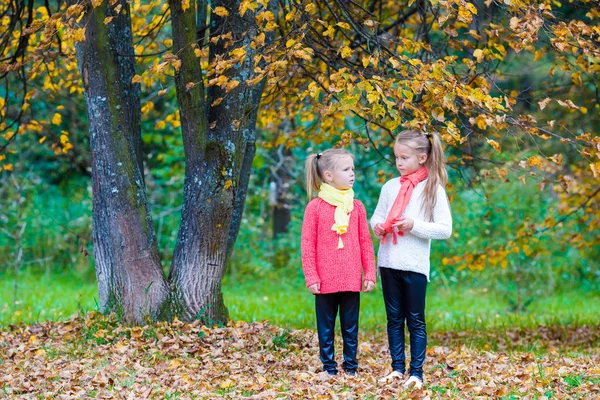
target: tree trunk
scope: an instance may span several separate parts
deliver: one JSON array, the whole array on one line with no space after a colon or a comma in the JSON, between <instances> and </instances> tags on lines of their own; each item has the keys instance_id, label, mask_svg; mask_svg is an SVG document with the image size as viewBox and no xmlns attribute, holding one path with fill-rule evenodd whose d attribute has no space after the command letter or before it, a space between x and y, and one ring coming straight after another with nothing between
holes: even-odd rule
<instances>
[{"instance_id":1,"label":"tree trunk","mask_svg":"<svg viewBox=\"0 0 600 400\"><path fill-rule=\"evenodd\" d=\"M289 199L290 193L291 177L290 170L291 150L282 145L275 149L273 159L277 164L273 172L273 176L275 184L275 193L272 213L273 221L273 239L276 239L278 235L288 233L289 228L289 224L291 220L291 208Z\"/></svg>"},{"instance_id":2,"label":"tree trunk","mask_svg":"<svg viewBox=\"0 0 600 400\"><path fill-rule=\"evenodd\" d=\"M255 148L255 127L259 101L264 87L264 82L253 87L245 86L245 78L253 74L252 56L257 52L248 45L256 34L254 14L249 11L243 18L238 14L239 2L214 2L211 7L223 6L230 12L230 17L221 18L213 14L210 26L212 31L218 32L225 25L232 33L235 44L246 49L247 54L243 65L226 72L229 78L238 80L240 84L228 93L218 87L211 87L205 100L203 86L197 85L189 91L186 82L202 82L199 62L195 57L190 44L194 43L197 30L195 1L190 1L190 8L185 11L181 8L181 0L170 0L173 29L173 49L182 62L176 81L182 125L186 160L184 198L181 223L170 275L173 286L185 307L182 317L187 319L198 318L206 322L226 323L228 312L223 301L221 286L228 257L238 232ZM216 45L211 47L210 56L227 53L234 49ZM225 98L219 105L208 106L221 97ZM184 118L193 118L192 123L184 123ZM193 95L194 89L198 89L198 96Z\"/></svg>"},{"instance_id":3,"label":"tree trunk","mask_svg":"<svg viewBox=\"0 0 600 400\"><path fill-rule=\"evenodd\" d=\"M122 314L126 322L142 323L146 317L157 319L169 297L169 288L162 271L153 224L145 193L141 147L139 84L131 84L135 71L135 58L127 55L134 55L129 5L126 0L118 0L124 11L116 15L106 1L94 8L89 4L80 25L86 27L85 41L77 44L77 55L84 86L89 119L90 141L92 156L93 217L92 225L94 253L99 290L100 306L103 311L115 311ZM105 17L115 17L109 24L104 24Z\"/></svg>"}]
</instances>

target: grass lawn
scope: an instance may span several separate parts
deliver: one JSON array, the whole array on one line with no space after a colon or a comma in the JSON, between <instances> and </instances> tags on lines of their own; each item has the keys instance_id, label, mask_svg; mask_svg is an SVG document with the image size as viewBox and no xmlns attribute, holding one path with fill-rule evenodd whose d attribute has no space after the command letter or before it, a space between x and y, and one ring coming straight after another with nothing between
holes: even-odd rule
<instances>
[{"instance_id":1,"label":"grass lawn","mask_svg":"<svg viewBox=\"0 0 600 400\"><path fill-rule=\"evenodd\" d=\"M535 327L539 325L597 325L600 320L600 293L577 291L550 293L546 296L537 298L523 313L511 313L508 301L491 290L468 287L457 284L449 289L434 281L428 286L427 311L428 331L500 330L510 327ZM20 322L29 323L48 320L63 320L80 311L97 310L97 288L94 280L75 274L45 275L22 273L19 277L16 304L13 305L14 293L14 278L9 274L0 275L0 326ZM250 322L267 320L273 325L291 328L314 328L314 299L305 288L303 280L288 273L286 276L277 276L243 281L226 279L223 288L225 300L232 319ZM375 333L385 330L385 314L380 286L374 292L361 295L361 330Z\"/></svg>"}]
</instances>

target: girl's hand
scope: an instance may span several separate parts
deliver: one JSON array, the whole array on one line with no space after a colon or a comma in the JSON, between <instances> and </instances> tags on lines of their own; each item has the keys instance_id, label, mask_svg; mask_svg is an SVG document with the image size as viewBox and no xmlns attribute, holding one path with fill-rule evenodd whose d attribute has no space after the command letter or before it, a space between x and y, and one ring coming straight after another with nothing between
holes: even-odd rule
<instances>
[{"instance_id":1,"label":"girl's hand","mask_svg":"<svg viewBox=\"0 0 600 400\"><path fill-rule=\"evenodd\" d=\"M363 292L368 292L372 291L375 285L375 283L371 281L365 280L364 283L363 288Z\"/></svg>"},{"instance_id":2,"label":"girl's hand","mask_svg":"<svg viewBox=\"0 0 600 400\"><path fill-rule=\"evenodd\" d=\"M378 236L382 236L385 234L385 230L383 228L383 224L381 223L379 223L375 225L374 229L374 233Z\"/></svg>"},{"instance_id":3,"label":"girl's hand","mask_svg":"<svg viewBox=\"0 0 600 400\"><path fill-rule=\"evenodd\" d=\"M320 283L316 283L318 284L314 284L308 287L308 291L309 290L311 294L315 295L320 293Z\"/></svg>"},{"instance_id":4,"label":"girl's hand","mask_svg":"<svg viewBox=\"0 0 600 400\"><path fill-rule=\"evenodd\" d=\"M398 228L399 231L406 232L410 232L412 229L414 225L414 221L412 218L408 217L403 217L396 223L393 226Z\"/></svg>"}]
</instances>

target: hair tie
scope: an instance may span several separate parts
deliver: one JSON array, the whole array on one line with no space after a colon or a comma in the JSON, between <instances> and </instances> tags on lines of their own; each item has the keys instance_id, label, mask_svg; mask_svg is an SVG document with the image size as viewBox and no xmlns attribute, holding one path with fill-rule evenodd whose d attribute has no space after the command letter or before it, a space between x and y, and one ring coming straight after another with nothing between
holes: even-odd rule
<instances>
[{"instance_id":1,"label":"hair tie","mask_svg":"<svg viewBox=\"0 0 600 400\"><path fill-rule=\"evenodd\" d=\"M322 154L323 153L317 153L316 158L317 160L320 159L320 158Z\"/></svg>"}]
</instances>

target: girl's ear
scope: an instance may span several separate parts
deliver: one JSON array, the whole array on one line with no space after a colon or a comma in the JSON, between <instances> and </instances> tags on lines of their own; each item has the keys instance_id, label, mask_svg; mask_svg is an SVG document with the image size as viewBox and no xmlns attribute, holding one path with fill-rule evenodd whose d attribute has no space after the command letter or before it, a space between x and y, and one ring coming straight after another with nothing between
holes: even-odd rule
<instances>
[{"instance_id":1,"label":"girl's ear","mask_svg":"<svg viewBox=\"0 0 600 400\"><path fill-rule=\"evenodd\" d=\"M329 171L324 171L323 176L325 183L331 183L331 182L333 178L333 174Z\"/></svg>"},{"instance_id":2,"label":"girl's ear","mask_svg":"<svg viewBox=\"0 0 600 400\"><path fill-rule=\"evenodd\" d=\"M421 153L419 156L419 164L421 164L421 165L425 163L426 162L428 157L426 153Z\"/></svg>"}]
</instances>

